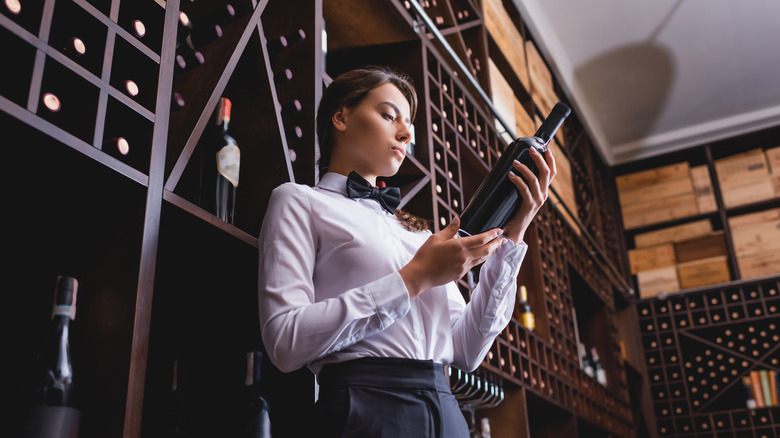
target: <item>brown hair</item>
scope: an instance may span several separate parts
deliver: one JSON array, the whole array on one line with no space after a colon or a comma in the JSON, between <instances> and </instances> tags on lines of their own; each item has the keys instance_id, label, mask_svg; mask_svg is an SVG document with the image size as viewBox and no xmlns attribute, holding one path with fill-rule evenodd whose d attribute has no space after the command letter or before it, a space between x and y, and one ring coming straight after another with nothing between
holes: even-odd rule
<instances>
[{"instance_id":1,"label":"brown hair","mask_svg":"<svg viewBox=\"0 0 780 438\"><path fill-rule=\"evenodd\" d=\"M329 166L334 145L334 127L331 119L334 114L343 108L354 108L374 89L389 82L397 87L408 101L410 106L410 120L414 120L417 108L417 95L411 79L404 74L388 67L382 66L370 66L349 71L335 78L324 92L317 111L316 127L320 151L320 156L318 163L320 177L327 172ZM405 228L411 231L422 231L430 229L430 221L400 210L396 210L396 216Z\"/></svg>"}]
</instances>

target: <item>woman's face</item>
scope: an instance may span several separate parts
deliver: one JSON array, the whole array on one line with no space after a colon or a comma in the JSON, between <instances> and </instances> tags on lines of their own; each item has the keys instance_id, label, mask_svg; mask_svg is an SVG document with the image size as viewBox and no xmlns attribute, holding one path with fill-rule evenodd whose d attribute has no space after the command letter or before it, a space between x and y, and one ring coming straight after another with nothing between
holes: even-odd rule
<instances>
[{"instance_id":1,"label":"woman's face","mask_svg":"<svg viewBox=\"0 0 780 438\"><path fill-rule=\"evenodd\" d=\"M356 107L343 109L332 116L336 135L330 169L344 173L354 170L374 184L376 176L393 176L398 170L405 157L407 145L411 139L410 123L410 105L399 89L391 83L386 83L372 90Z\"/></svg>"}]
</instances>

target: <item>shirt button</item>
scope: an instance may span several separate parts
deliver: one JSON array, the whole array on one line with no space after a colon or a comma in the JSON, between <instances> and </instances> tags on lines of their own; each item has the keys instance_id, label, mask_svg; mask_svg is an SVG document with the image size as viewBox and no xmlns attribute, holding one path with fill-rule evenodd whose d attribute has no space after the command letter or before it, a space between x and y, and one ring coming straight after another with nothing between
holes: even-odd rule
<instances>
[{"instance_id":1,"label":"shirt button","mask_svg":"<svg viewBox=\"0 0 780 438\"><path fill-rule=\"evenodd\" d=\"M416 336L418 340L423 341L425 338L424 334L422 333L418 333Z\"/></svg>"}]
</instances>

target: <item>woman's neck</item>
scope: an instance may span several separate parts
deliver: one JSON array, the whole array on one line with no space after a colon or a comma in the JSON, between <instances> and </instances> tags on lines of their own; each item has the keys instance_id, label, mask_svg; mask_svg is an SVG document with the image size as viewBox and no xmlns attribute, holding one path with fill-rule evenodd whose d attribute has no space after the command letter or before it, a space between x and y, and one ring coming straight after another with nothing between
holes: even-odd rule
<instances>
[{"instance_id":1,"label":"woman's neck","mask_svg":"<svg viewBox=\"0 0 780 438\"><path fill-rule=\"evenodd\" d=\"M377 176L368 172L363 171L354 167L350 165L339 165L339 163L331 163L328 168L328 172L338 173L345 176L348 176L350 172L354 171L356 172L373 186L376 186L376 182Z\"/></svg>"}]
</instances>

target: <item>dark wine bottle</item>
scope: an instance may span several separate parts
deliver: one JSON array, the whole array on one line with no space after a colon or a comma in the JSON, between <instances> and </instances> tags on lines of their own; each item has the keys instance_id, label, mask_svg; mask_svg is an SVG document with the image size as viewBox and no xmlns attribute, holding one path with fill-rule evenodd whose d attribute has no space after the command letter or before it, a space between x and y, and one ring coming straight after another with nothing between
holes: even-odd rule
<instances>
[{"instance_id":1,"label":"dark wine bottle","mask_svg":"<svg viewBox=\"0 0 780 438\"><path fill-rule=\"evenodd\" d=\"M67 41L62 48L62 52L64 53L72 59L78 59L86 54L86 46L83 40L77 37L70 37Z\"/></svg>"},{"instance_id":2,"label":"dark wine bottle","mask_svg":"<svg viewBox=\"0 0 780 438\"><path fill-rule=\"evenodd\" d=\"M285 68L285 69L279 71L275 73L274 72L273 78L275 83L282 83L292 79L293 75L292 71L289 69Z\"/></svg>"},{"instance_id":3,"label":"dark wine bottle","mask_svg":"<svg viewBox=\"0 0 780 438\"><path fill-rule=\"evenodd\" d=\"M177 92L173 92L172 94L171 105L171 111L177 111L181 109L185 106L186 102L181 94Z\"/></svg>"},{"instance_id":4,"label":"dark wine bottle","mask_svg":"<svg viewBox=\"0 0 780 438\"><path fill-rule=\"evenodd\" d=\"M462 236L474 235L495 228L502 228L517 211L521 205L522 199L513 183L507 177L510 171L520 175L513 167L513 160L517 160L526 165L538 177L538 170L530 155L530 147L543 154L547 149L547 145L565 119L570 113L570 108L564 104L558 102L533 137L526 137L517 139L508 146L477 190L460 217L461 222L459 233Z\"/></svg>"},{"instance_id":5,"label":"dark wine bottle","mask_svg":"<svg viewBox=\"0 0 780 438\"><path fill-rule=\"evenodd\" d=\"M288 48L292 45L305 39L307 34L301 29L295 31L278 37L268 41L267 45L270 61L274 62L281 51Z\"/></svg>"},{"instance_id":6,"label":"dark wine bottle","mask_svg":"<svg viewBox=\"0 0 780 438\"><path fill-rule=\"evenodd\" d=\"M257 351L247 353L246 366L245 388L246 390L247 423L241 438L271 438L271 426L269 416L269 407L267 402L263 397L259 388L259 384L261 376L261 365L262 353Z\"/></svg>"},{"instance_id":7,"label":"dark wine bottle","mask_svg":"<svg viewBox=\"0 0 780 438\"><path fill-rule=\"evenodd\" d=\"M280 113L283 117L299 113L302 109L302 105L300 101L296 99L281 105Z\"/></svg>"},{"instance_id":8,"label":"dark wine bottle","mask_svg":"<svg viewBox=\"0 0 780 438\"><path fill-rule=\"evenodd\" d=\"M204 64L205 58L201 52L192 49L185 45L178 49L175 58L176 63L175 66L176 73L181 73L185 71L190 70Z\"/></svg>"},{"instance_id":9,"label":"dark wine bottle","mask_svg":"<svg viewBox=\"0 0 780 438\"><path fill-rule=\"evenodd\" d=\"M223 97L219 102L217 114L217 133L215 146L216 158L216 186L214 212L216 216L228 223L234 223L235 215L235 208L236 190L239 183L240 163L240 150L235 139L227 133L231 115L231 101Z\"/></svg>"},{"instance_id":10,"label":"dark wine bottle","mask_svg":"<svg viewBox=\"0 0 780 438\"><path fill-rule=\"evenodd\" d=\"M76 438L78 434L81 413L77 406L77 401L74 396L74 384L69 345L69 337L70 321L75 319L78 282L74 277L58 276L49 332L37 360L36 376L38 380L33 390L26 432L27 438L46 437Z\"/></svg>"}]
</instances>

